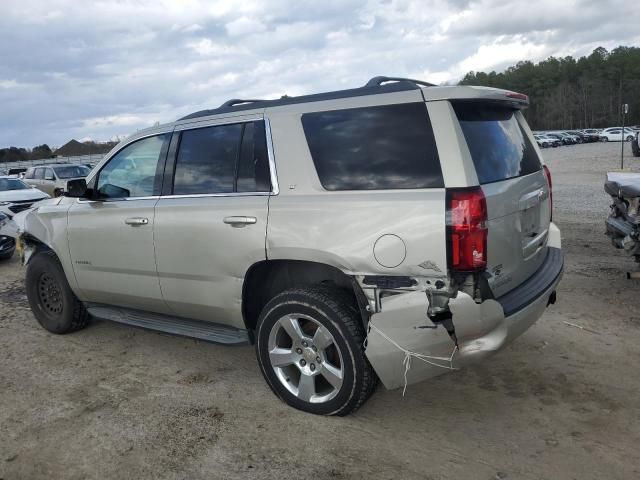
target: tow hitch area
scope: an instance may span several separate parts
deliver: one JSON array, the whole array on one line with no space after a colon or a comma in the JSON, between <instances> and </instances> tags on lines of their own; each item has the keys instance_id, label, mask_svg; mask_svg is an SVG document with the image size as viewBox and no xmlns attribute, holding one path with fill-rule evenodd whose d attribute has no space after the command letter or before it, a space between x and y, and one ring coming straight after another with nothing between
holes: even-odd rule
<instances>
[{"instance_id":1,"label":"tow hitch area","mask_svg":"<svg viewBox=\"0 0 640 480\"><path fill-rule=\"evenodd\" d=\"M459 291L457 296L449 301L450 316L434 317L435 323L427 315L429 302L425 291L413 291L382 298L380 310L371 316L367 340L366 355L386 388L391 389L398 388L436 376L458 368L469 359L476 360L498 349L504 342L507 335L507 327L503 325L504 315L501 305L496 300L487 300L478 304L470 295Z\"/></svg>"}]
</instances>

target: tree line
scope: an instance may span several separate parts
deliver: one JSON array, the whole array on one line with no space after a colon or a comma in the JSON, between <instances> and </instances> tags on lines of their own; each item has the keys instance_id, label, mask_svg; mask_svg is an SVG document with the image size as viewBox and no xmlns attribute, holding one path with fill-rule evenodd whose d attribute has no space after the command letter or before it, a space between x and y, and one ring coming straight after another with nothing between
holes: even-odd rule
<instances>
[{"instance_id":1,"label":"tree line","mask_svg":"<svg viewBox=\"0 0 640 480\"><path fill-rule=\"evenodd\" d=\"M533 130L601 128L621 125L622 104L629 104L629 112L625 118L625 125L640 125L640 48L621 46L609 51L600 46L587 56L576 59L570 56L562 58L551 57L537 63L522 61L500 73L468 72L459 84L487 86L511 90L527 94L530 98L530 107L524 112Z\"/></svg>"},{"instance_id":2,"label":"tree line","mask_svg":"<svg viewBox=\"0 0 640 480\"><path fill-rule=\"evenodd\" d=\"M116 141L102 142L88 141L80 142L73 139L54 151L46 144L39 145L31 149L13 146L0 149L0 164L5 163L28 160L38 160L62 156L73 156L95 154L103 154L107 152L116 145Z\"/></svg>"},{"instance_id":3,"label":"tree line","mask_svg":"<svg viewBox=\"0 0 640 480\"><path fill-rule=\"evenodd\" d=\"M0 163L5 163L26 160L38 160L52 157L53 153L50 147L46 143L29 150L25 148L12 146L12 147L0 149Z\"/></svg>"}]
</instances>

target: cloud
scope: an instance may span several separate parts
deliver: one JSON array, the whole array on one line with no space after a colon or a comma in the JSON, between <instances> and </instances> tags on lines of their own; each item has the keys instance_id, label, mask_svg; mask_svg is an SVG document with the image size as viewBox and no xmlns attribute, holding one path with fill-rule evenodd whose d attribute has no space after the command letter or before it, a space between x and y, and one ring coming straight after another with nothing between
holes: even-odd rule
<instances>
[{"instance_id":1,"label":"cloud","mask_svg":"<svg viewBox=\"0 0 640 480\"><path fill-rule=\"evenodd\" d=\"M364 85L368 78L382 74L417 77L434 82L455 82L469 70L500 69L521 59L540 60L550 55L582 55L599 46L640 45L637 24L640 13L638 2L549 1L535 2L490 0L247 0L238 3L227 0L104 0L79 4L76 0L3 0L0 30L0 145L31 146L45 142L57 146L74 137L106 139L161 122L172 121L193 111L214 107L231 98L274 98Z\"/></svg>"}]
</instances>

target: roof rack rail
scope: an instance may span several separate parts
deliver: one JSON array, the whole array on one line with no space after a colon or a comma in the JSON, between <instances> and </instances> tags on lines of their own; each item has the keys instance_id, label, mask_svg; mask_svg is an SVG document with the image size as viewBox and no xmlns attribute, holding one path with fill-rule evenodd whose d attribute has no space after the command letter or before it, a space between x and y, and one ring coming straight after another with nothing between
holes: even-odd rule
<instances>
[{"instance_id":1,"label":"roof rack rail","mask_svg":"<svg viewBox=\"0 0 640 480\"><path fill-rule=\"evenodd\" d=\"M379 86L387 82L410 82L418 85L422 85L428 87L432 87L437 85L435 85L424 81L407 78L397 77L377 76L370 79L365 85L365 87L372 87Z\"/></svg>"},{"instance_id":2,"label":"roof rack rail","mask_svg":"<svg viewBox=\"0 0 640 480\"><path fill-rule=\"evenodd\" d=\"M232 107L237 105L244 104L260 102L264 101L265 100L255 99L230 99L222 104L219 108Z\"/></svg>"}]
</instances>

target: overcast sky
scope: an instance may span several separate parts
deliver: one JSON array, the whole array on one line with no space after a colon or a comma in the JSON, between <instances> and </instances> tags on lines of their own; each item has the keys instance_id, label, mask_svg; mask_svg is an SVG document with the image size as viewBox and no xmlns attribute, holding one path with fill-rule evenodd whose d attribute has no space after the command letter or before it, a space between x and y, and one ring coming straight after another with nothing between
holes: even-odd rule
<instances>
[{"instance_id":1,"label":"overcast sky","mask_svg":"<svg viewBox=\"0 0 640 480\"><path fill-rule=\"evenodd\" d=\"M0 147L14 145L31 147L42 142L58 146L72 138L104 140L161 122L168 122L193 111L217 106L229 98L273 98L359 86L372 76L383 74L420 78L436 83L459 80L467 71L499 70L519 60L590 53L595 47L640 46L640 2L633 0L580 1L420 0L226 0L0 0Z\"/></svg>"}]
</instances>

